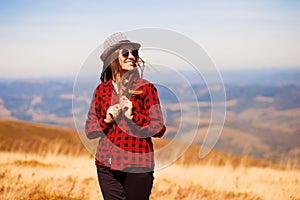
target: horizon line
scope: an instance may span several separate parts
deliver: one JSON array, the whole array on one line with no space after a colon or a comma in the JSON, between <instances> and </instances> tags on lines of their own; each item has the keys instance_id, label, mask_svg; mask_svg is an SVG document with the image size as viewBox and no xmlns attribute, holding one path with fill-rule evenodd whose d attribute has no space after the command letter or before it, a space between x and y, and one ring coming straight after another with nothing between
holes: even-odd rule
<instances>
[{"instance_id":1,"label":"horizon line","mask_svg":"<svg viewBox=\"0 0 300 200\"><path fill-rule=\"evenodd\" d=\"M76 79L78 75L79 74L69 75L63 75L59 74L61 75L44 75L36 76L38 75L18 76L1 76L0 74L0 79L1 81L6 80L26 80L30 79L35 80L48 79L46 80L57 79L61 79L65 78L66 79ZM279 72L282 71L300 71L300 66L296 66L294 67L261 67L245 68L241 68L237 69L233 68L223 69L218 69L218 70L222 75L222 73L231 72L252 71L261 71L270 70ZM176 70L184 73L193 72L190 70L179 69L181 70ZM100 73L99 76L100 78Z\"/></svg>"}]
</instances>

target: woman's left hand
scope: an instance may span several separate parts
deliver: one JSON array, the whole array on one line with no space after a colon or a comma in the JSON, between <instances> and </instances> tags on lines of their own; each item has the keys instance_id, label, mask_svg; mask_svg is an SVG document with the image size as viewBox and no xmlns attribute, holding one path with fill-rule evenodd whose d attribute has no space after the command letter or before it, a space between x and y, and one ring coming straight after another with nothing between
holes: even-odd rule
<instances>
[{"instance_id":1,"label":"woman's left hand","mask_svg":"<svg viewBox=\"0 0 300 200\"><path fill-rule=\"evenodd\" d=\"M119 101L120 106L123 111L125 116L129 119L132 119L133 118L132 113L132 103L126 96L122 96L120 99L120 103Z\"/></svg>"}]
</instances>

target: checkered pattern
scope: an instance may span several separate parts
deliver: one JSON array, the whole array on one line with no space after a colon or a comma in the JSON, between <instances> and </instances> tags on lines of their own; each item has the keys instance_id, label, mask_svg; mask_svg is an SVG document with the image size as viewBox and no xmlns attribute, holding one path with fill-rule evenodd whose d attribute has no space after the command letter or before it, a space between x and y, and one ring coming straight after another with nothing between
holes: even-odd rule
<instances>
[{"instance_id":1,"label":"checkered pattern","mask_svg":"<svg viewBox=\"0 0 300 200\"><path fill-rule=\"evenodd\" d=\"M153 84L143 79L138 78L134 80L133 88L137 91L143 91L136 95L132 95L129 101L132 101L133 105L132 111L134 116L132 120L127 119L122 111L114 123L108 124L103 121L105 119L107 109L112 105L118 103L119 96L115 91L111 80L99 84L94 93L88 114L85 130L87 137L91 139L102 137L100 138L96 154L96 164L102 166L106 166L116 170L123 170L127 168L135 168L142 167L154 169L153 146L151 137L162 137L166 129L163 123L163 119L156 88Z\"/></svg>"},{"instance_id":2,"label":"checkered pattern","mask_svg":"<svg viewBox=\"0 0 300 200\"><path fill-rule=\"evenodd\" d=\"M104 50L110 47L119 43L119 41L127 40L128 41L127 37L122 33L120 32L116 32L118 33L115 33L108 37L104 42L104 47L103 45Z\"/></svg>"}]
</instances>

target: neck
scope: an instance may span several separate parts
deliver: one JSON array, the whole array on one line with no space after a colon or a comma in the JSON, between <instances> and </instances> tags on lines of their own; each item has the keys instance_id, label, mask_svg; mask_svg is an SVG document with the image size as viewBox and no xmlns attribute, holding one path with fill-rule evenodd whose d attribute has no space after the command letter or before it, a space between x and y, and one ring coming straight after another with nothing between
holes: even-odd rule
<instances>
[{"instance_id":1,"label":"neck","mask_svg":"<svg viewBox=\"0 0 300 200\"><path fill-rule=\"evenodd\" d=\"M113 78L113 82L117 84L119 83L122 77L127 71L123 70L120 71L114 74Z\"/></svg>"}]
</instances>

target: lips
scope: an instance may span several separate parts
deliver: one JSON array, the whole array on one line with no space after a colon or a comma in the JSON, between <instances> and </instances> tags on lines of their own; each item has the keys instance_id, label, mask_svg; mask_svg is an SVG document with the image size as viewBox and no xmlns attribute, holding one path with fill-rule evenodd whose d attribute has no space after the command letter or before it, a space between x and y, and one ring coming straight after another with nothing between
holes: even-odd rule
<instances>
[{"instance_id":1,"label":"lips","mask_svg":"<svg viewBox=\"0 0 300 200\"><path fill-rule=\"evenodd\" d=\"M129 64L133 65L133 62L132 61L128 61L124 63Z\"/></svg>"}]
</instances>

